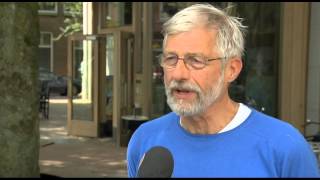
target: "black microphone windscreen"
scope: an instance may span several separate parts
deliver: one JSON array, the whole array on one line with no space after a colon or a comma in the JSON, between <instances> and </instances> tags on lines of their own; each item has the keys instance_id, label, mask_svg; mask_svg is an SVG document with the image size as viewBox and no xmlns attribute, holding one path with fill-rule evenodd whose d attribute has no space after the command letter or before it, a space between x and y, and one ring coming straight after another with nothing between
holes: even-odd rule
<instances>
[{"instance_id":1,"label":"black microphone windscreen","mask_svg":"<svg viewBox=\"0 0 320 180\"><path fill-rule=\"evenodd\" d=\"M154 146L156 147L151 148L144 156L142 160L140 167L139 165L138 176L136 177L171 177L173 170L174 163L172 155L169 150L163 147L159 146Z\"/></svg>"}]
</instances>

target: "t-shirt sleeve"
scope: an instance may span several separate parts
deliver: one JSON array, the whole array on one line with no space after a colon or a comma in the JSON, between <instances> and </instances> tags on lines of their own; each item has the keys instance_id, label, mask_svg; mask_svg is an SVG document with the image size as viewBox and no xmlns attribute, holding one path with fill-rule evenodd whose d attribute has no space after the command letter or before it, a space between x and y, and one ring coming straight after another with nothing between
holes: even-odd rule
<instances>
[{"instance_id":1,"label":"t-shirt sleeve","mask_svg":"<svg viewBox=\"0 0 320 180\"><path fill-rule=\"evenodd\" d=\"M287 143L278 144L278 156L281 157L278 166L280 170L280 176L283 177L320 177L319 173L319 169L317 159L312 149L310 144L297 132L298 136L294 137L290 137L287 139Z\"/></svg>"}]
</instances>

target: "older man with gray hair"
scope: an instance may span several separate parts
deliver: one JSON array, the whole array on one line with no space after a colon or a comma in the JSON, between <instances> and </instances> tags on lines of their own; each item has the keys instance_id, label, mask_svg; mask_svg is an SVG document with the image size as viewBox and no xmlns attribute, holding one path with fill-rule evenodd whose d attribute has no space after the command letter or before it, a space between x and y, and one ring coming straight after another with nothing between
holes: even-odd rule
<instances>
[{"instance_id":1,"label":"older man with gray hair","mask_svg":"<svg viewBox=\"0 0 320 180\"><path fill-rule=\"evenodd\" d=\"M163 25L164 40L163 45L163 53L160 58L160 63L164 71L164 81L168 104L173 112L141 125L135 132L130 140L127 153L129 177L136 177L144 161L148 161L146 154L154 147L163 147L171 153L173 161L171 177L319 177L318 168L316 158L310 146L296 129L288 123L261 113L250 107L232 100L228 93L229 86L239 75L243 66L241 58L244 50L244 31L246 27L242 25L238 18L229 16L223 11L208 4L196 4L182 10L176 14ZM154 161L154 171L161 174L161 170L157 170L156 161ZM151 156L156 158L162 154Z\"/></svg>"}]
</instances>

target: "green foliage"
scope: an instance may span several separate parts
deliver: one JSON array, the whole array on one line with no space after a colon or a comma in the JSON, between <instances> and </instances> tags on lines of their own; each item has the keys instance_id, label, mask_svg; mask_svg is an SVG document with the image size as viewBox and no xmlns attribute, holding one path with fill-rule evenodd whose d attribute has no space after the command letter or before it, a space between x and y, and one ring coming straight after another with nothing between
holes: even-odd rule
<instances>
[{"instance_id":1,"label":"green foliage","mask_svg":"<svg viewBox=\"0 0 320 180\"><path fill-rule=\"evenodd\" d=\"M82 24L82 20L83 16L82 15L82 11L83 3L81 2L64 2L64 12L67 12L67 14L65 14L66 17L64 21L65 25L66 26L62 27L59 28L61 32L58 36L59 37L54 38L54 40L58 40L62 38L62 37L66 37L75 33L78 32L82 31L83 26Z\"/></svg>"}]
</instances>

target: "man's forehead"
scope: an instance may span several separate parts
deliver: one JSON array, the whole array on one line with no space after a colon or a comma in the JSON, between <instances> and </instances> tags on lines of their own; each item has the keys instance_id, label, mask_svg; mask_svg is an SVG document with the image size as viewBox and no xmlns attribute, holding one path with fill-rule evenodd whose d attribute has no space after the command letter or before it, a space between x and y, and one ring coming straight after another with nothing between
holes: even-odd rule
<instances>
[{"instance_id":1,"label":"man's forehead","mask_svg":"<svg viewBox=\"0 0 320 180\"><path fill-rule=\"evenodd\" d=\"M200 54L198 53L203 53L204 49L206 51L205 54L212 53L211 51L216 48L216 34L214 34L211 30L203 29L197 28L199 29L193 29L192 31L184 32L181 33L168 36L164 45L164 51L167 52L175 52L178 48L180 51Z\"/></svg>"},{"instance_id":2,"label":"man's forehead","mask_svg":"<svg viewBox=\"0 0 320 180\"><path fill-rule=\"evenodd\" d=\"M173 33L169 34L167 34L167 37L177 36L178 35L187 35L191 32L197 31L195 32L200 33L202 32L203 33L205 32L211 34L212 36L216 36L218 32L218 29L214 27L210 27L204 26L198 25L200 26L196 26L187 30L181 31L177 31Z\"/></svg>"}]
</instances>

